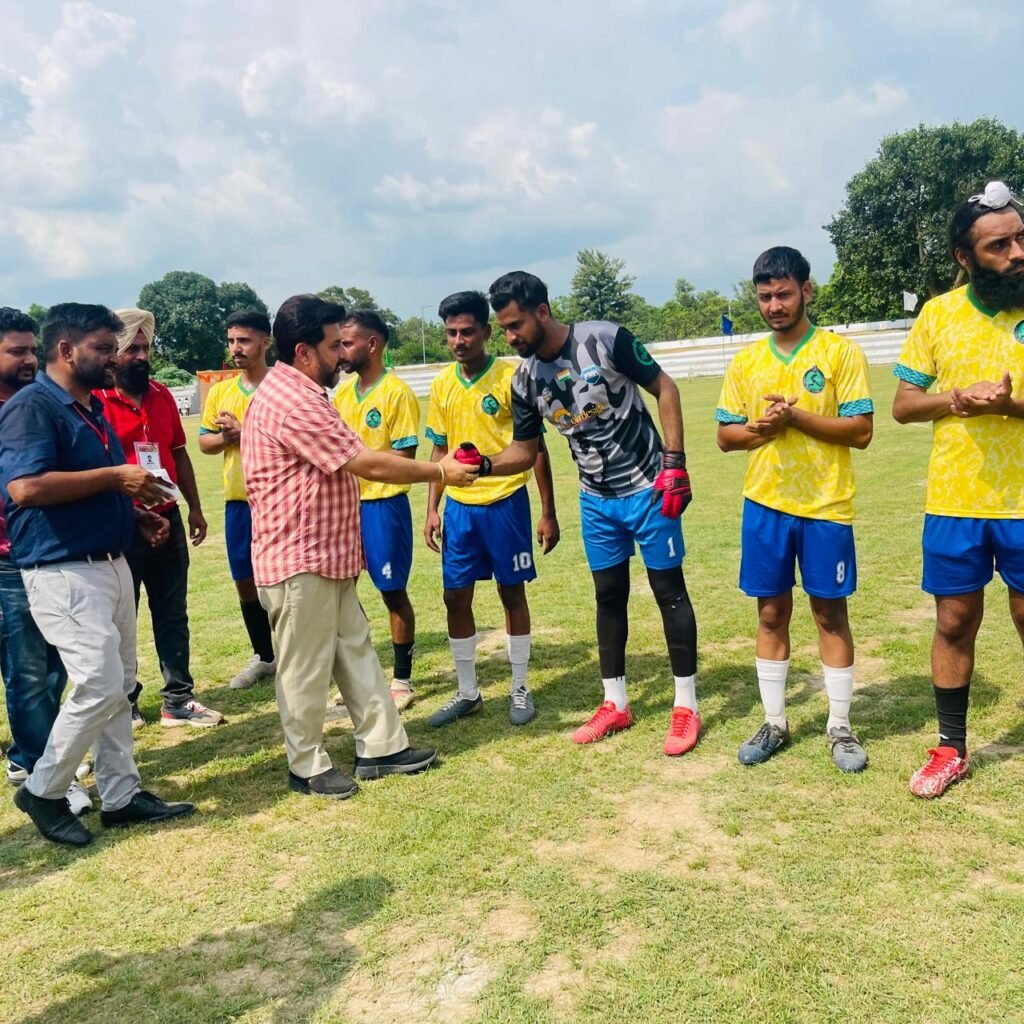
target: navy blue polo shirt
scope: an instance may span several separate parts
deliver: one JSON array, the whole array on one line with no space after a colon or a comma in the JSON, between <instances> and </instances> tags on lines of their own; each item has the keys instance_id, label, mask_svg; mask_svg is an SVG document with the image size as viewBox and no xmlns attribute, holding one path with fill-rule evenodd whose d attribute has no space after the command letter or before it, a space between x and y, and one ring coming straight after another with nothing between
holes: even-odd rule
<instances>
[{"instance_id":1,"label":"navy blue polo shirt","mask_svg":"<svg viewBox=\"0 0 1024 1024\"><path fill-rule=\"evenodd\" d=\"M6 402L0 412L0 484L11 545L11 559L20 567L81 559L100 552L124 553L134 534L136 517L130 497L119 491L105 491L79 501L25 509L11 501L7 487L12 480L53 471L74 472L124 464L125 456L114 430L102 415L102 404L91 395L91 413L42 372L33 384L27 385Z\"/></svg>"}]
</instances>

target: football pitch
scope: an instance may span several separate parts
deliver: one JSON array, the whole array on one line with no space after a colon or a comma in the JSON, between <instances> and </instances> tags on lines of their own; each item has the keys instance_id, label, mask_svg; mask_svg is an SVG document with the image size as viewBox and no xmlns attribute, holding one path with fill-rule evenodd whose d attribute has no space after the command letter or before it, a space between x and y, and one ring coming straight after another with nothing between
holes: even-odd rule
<instances>
[{"instance_id":1,"label":"football pitch","mask_svg":"<svg viewBox=\"0 0 1024 1024\"><path fill-rule=\"evenodd\" d=\"M197 453L198 418L186 421L211 536L193 555L190 606L197 697L229 718L216 730L160 729L157 672L146 611L140 613L141 706L151 724L135 736L143 784L165 798L194 800L200 812L177 825L104 833L94 813L85 819L99 840L81 852L46 843L7 797L0 804L0 1019L7 1024L518 1022L935 1022L1024 1021L1024 727L1022 653L1000 581L991 585L971 694L970 737L973 773L936 802L916 800L908 780L937 738L929 670L933 603L919 588L919 542L930 427L896 425L888 413L895 382L886 367L872 367L876 438L866 452L855 452L859 591L849 605L858 658L852 721L871 758L866 773L844 777L833 767L823 733L827 712L813 625L803 597L796 602L788 704L793 743L764 766L742 768L735 749L762 721L753 664L754 604L737 590L743 455L718 452L712 418L721 380L681 382L693 503L684 516L685 571L700 630L698 696L706 732L696 750L679 760L662 756L673 692L660 618L639 559L634 559L627 675L635 728L586 748L568 739L601 701L591 583L580 541L575 471L565 442L549 433L563 539L529 587L534 643L529 678L539 714L526 728L509 726L503 617L492 583L477 586L482 712L441 732L428 731L424 719L455 691L437 557L417 539L411 594L418 618L415 703L404 715L413 743L437 745L444 763L426 774L365 784L357 798L338 804L289 793L272 681L234 692L225 683L249 656L224 550L219 460ZM364 576L360 591L387 671L392 654L382 603ZM338 766L351 769L353 742L345 719L330 726L327 745ZM421 528L426 488L413 488L414 524Z\"/></svg>"}]
</instances>

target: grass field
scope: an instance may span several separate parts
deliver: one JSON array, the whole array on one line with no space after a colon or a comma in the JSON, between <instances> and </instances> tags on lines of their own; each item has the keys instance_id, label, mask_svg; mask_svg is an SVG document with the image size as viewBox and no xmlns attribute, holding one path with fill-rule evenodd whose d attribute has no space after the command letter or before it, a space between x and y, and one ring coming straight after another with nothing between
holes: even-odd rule
<instances>
[{"instance_id":1,"label":"grass field","mask_svg":"<svg viewBox=\"0 0 1024 1024\"><path fill-rule=\"evenodd\" d=\"M761 722L753 664L754 606L736 590L743 456L719 453L711 419L720 381L682 383L694 501L685 516L686 572L700 631L699 695L706 733L693 754L670 761L660 751L673 695L659 617L640 565L635 563L628 673L635 728L592 747L575 747L568 736L600 701L590 578L582 555L573 465L561 440L552 444L563 538L529 589L535 640L530 675L539 715L520 731L507 725L507 669L500 607L489 584L477 592L483 713L429 737L423 720L454 690L436 555L418 546L411 589L419 620L416 704L405 714L412 740L435 742L445 758L438 771L365 785L359 797L339 805L289 794L272 682L238 693L224 685L248 655L223 549L219 459L194 455L212 532L194 558L190 605L198 696L230 719L215 731L162 730L154 723L136 736L143 781L163 796L195 800L201 812L182 824L106 834L90 816L99 841L80 853L45 843L7 799L0 805L0 1021L21 1024L134 1024L138 1022L624 1022L732 1021L939 1022L1024 1021L1024 883L1022 659L1001 584L992 585L972 694L973 775L935 803L913 799L906 785L936 733L928 668L932 603L919 589L919 530L930 429L896 426L888 415L893 380L875 367L876 438L857 459L860 591L850 603L859 667L852 718L872 760L863 776L840 776L822 738L826 709L810 615L799 605L788 699L794 743L769 764L748 770L736 764L735 749ZM145 624L140 637L144 713L156 719L159 678ZM362 594L387 669L391 653L380 601L365 579ZM327 746L340 766L352 765L352 735L340 722L331 727ZM423 492L414 495L414 515L422 521Z\"/></svg>"}]
</instances>

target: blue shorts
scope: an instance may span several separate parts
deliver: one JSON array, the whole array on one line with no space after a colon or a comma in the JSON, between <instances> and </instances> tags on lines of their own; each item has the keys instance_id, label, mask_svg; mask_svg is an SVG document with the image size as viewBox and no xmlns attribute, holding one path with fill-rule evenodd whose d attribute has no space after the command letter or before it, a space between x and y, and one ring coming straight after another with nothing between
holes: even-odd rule
<instances>
[{"instance_id":1,"label":"blue shorts","mask_svg":"<svg viewBox=\"0 0 1024 1024\"><path fill-rule=\"evenodd\" d=\"M802 588L810 596L825 599L848 598L856 589L857 576L853 527L846 524L795 516L772 509L747 499L744 503L742 522L742 550L739 586L750 597L772 597L789 592L796 584L795 566L799 564Z\"/></svg>"},{"instance_id":2,"label":"blue shorts","mask_svg":"<svg viewBox=\"0 0 1024 1024\"><path fill-rule=\"evenodd\" d=\"M253 578L254 572L251 558L252 532L251 510L247 501L226 501L224 518L227 555L231 576L234 582Z\"/></svg>"},{"instance_id":3,"label":"blue shorts","mask_svg":"<svg viewBox=\"0 0 1024 1024\"><path fill-rule=\"evenodd\" d=\"M1024 519L998 519L964 518L927 514L925 518L923 533L923 567L922 590L935 596L950 596L982 590L992 579L995 568L1009 588L1024 594Z\"/></svg>"},{"instance_id":4,"label":"blue shorts","mask_svg":"<svg viewBox=\"0 0 1024 1024\"><path fill-rule=\"evenodd\" d=\"M380 591L400 591L406 588L410 574L413 552L411 511L407 494L403 493L392 497L360 502L361 532L368 572L375 587Z\"/></svg>"},{"instance_id":5,"label":"blue shorts","mask_svg":"<svg viewBox=\"0 0 1024 1024\"><path fill-rule=\"evenodd\" d=\"M590 571L607 569L631 558L638 543L645 566L651 569L666 569L680 566L685 553L680 519L661 516L660 502L652 503L653 487L636 494L623 497L604 497L580 491L581 530Z\"/></svg>"},{"instance_id":6,"label":"blue shorts","mask_svg":"<svg viewBox=\"0 0 1024 1024\"><path fill-rule=\"evenodd\" d=\"M477 506L462 503L446 497L443 513L442 546L442 567L443 585L446 590L462 589L480 580L495 578L502 586L512 586L537 578L533 560L533 542L529 498L524 485L507 497L489 505Z\"/></svg>"}]
</instances>

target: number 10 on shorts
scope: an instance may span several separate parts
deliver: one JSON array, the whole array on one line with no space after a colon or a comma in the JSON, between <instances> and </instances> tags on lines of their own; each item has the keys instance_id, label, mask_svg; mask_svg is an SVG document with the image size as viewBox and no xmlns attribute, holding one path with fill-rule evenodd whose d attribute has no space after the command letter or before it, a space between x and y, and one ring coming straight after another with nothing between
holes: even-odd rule
<instances>
[{"instance_id":1,"label":"number 10 on shorts","mask_svg":"<svg viewBox=\"0 0 1024 1024\"><path fill-rule=\"evenodd\" d=\"M528 551L523 551L514 555L512 560L513 564L513 570L517 572L528 570L532 565L532 554Z\"/></svg>"}]
</instances>

